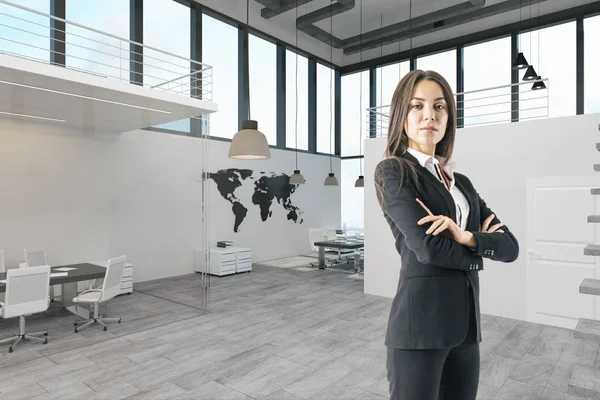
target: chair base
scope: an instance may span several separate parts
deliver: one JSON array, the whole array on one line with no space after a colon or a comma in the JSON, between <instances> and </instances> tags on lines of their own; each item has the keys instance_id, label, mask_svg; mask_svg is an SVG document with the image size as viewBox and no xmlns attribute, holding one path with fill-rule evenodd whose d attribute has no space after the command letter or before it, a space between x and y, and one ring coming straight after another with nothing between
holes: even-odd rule
<instances>
[{"instance_id":1,"label":"chair base","mask_svg":"<svg viewBox=\"0 0 600 400\"><path fill-rule=\"evenodd\" d=\"M85 320L77 321L73 323L75 327L74 332L77 333L84 329L85 329L94 324L98 323L104 327L102 330L107 331L106 323L121 323L121 318L114 318L98 317L96 318L92 318Z\"/></svg>"},{"instance_id":2,"label":"chair base","mask_svg":"<svg viewBox=\"0 0 600 400\"><path fill-rule=\"evenodd\" d=\"M13 342L9 347L9 353L12 353L14 348L22 340L32 340L41 342L45 344L49 343L47 338L41 338L37 336L48 336L48 331L41 331L43 332L38 332L18 334L18 335L0 340L0 343Z\"/></svg>"}]
</instances>

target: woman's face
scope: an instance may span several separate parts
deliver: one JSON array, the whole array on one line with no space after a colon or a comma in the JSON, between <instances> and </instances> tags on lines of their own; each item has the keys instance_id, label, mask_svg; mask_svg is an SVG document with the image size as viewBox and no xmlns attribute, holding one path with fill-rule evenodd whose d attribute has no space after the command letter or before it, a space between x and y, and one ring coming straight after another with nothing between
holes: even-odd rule
<instances>
[{"instance_id":1,"label":"woman's face","mask_svg":"<svg viewBox=\"0 0 600 400\"><path fill-rule=\"evenodd\" d=\"M435 145L442 140L445 134L448 118L447 104L444 98L443 92L441 87L437 82L429 80L422 80L416 85L414 93L410 101L409 110L404 127L408 137L408 145L422 152L433 156L435 153Z\"/></svg>"}]
</instances>

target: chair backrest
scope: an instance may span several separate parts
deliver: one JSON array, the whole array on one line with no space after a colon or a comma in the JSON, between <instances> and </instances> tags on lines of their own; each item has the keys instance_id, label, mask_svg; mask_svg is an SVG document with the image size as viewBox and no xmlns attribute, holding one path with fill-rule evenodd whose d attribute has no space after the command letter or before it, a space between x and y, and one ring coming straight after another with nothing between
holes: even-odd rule
<instances>
[{"instance_id":1,"label":"chair backrest","mask_svg":"<svg viewBox=\"0 0 600 400\"><path fill-rule=\"evenodd\" d=\"M34 247L30 248L25 248L24 251L25 257L25 261L28 267L32 267L44 265L48 265L46 258L45 251L43 247Z\"/></svg>"},{"instance_id":2,"label":"chair backrest","mask_svg":"<svg viewBox=\"0 0 600 400\"><path fill-rule=\"evenodd\" d=\"M327 240L336 240L338 237L336 229L326 229L326 233L325 233Z\"/></svg>"},{"instance_id":3,"label":"chair backrest","mask_svg":"<svg viewBox=\"0 0 600 400\"><path fill-rule=\"evenodd\" d=\"M47 310L49 306L50 265L39 266L19 269L11 269L7 271L5 302L3 309L3 314L4 318L8 318L40 312Z\"/></svg>"},{"instance_id":4,"label":"chair backrest","mask_svg":"<svg viewBox=\"0 0 600 400\"><path fill-rule=\"evenodd\" d=\"M0 249L0 273L2 273L6 272L5 268L4 255L4 250L2 249Z\"/></svg>"},{"instance_id":5,"label":"chair backrest","mask_svg":"<svg viewBox=\"0 0 600 400\"><path fill-rule=\"evenodd\" d=\"M100 300L103 301L108 300L114 297L120 293L120 285L126 260L126 256L122 256L110 259L109 259L102 287L102 295Z\"/></svg>"},{"instance_id":6,"label":"chair backrest","mask_svg":"<svg viewBox=\"0 0 600 400\"><path fill-rule=\"evenodd\" d=\"M317 250L317 246L314 246L314 242L322 241L325 240L325 230L322 228L309 228L309 237L310 245L313 250Z\"/></svg>"}]
</instances>

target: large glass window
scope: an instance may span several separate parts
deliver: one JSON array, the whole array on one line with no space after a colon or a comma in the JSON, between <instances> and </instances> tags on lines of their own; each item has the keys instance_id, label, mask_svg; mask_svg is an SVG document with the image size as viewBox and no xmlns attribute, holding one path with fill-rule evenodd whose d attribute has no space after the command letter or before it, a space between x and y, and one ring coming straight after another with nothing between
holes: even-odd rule
<instances>
[{"instance_id":1,"label":"large glass window","mask_svg":"<svg viewBox=\"0 0 600 400\"><path fill-rule=\"evenodd\" d=\"M202 60L213 67L212 74L212 91L213 101L218 104L219 112L209 114L209 127L211 136L230 138L238 131L238 28L206 15L202 15L202 22L203 39L202 48ZM262 121L259 129L263 129Z\"/></svg>"},{"instance_id":2,"label":"large glass window","mask_svg":"<svg viewBox=\"0 0 600 400\"><path fill-rule=\"evenodd\" d=\"M190 38L190 8L172 0L144 0L143 31L144 44L174 54L180 57L174 57L159 51L144 48L144 60L143 73L144 85L149 86L160 85L164 88L168 87L171 93L185 93L190 94L190 79L180 79L172 83L167 82L178 77L189 75L190 71L190 55L191 51ZM157 126L161 128L184 132L190 132L190 118Z\"/></svg>"},{"instance_id":3,"label":"large glass window","mask_svg":"<svg viewBox=\"0 0 600 400\"><path fill-rule=\"evenodd\" d=\"M128 42L114 37L70 24L66 24L66 56L65 60L67 67L94 74L129 81L129 71L130 47ZM129 4L120 0L106 0L101 2L91 1L82 2L72 1L66 1L66 19L73 22L117 36L124 39L129 39Z\"/></svg>"},{"instance_id":4,"label":"large glass window","mask_svg":"<svg viewBox=\"0 0 600 400\"><path fill-rule=\"evenodd\" d=\"M386 106L391 104L393 94L399 82L403 76L410 72L410 65L409 61L404 61L398 63L390 64L376 69L376 102L377 106Z\"/></svg>"},{"instance_id":5,"label":"large glass window","mask_svg":"<svg viewBox=\"0 0 600 400\"><path fill-rule=\"evenodd\" d=\"M537 30L519 35L522 50L529 64L534 66L537 75L549 79L546 83L548 90L531 91L532 84L520 85L519 104L519 119L522 120L545 116L556 117L572 115L576 115L576 21ZM519 70L519 78L521 83L526 70Z\"/></svg>"},{"instance_id":6,"label":"large glass window","mask_svg":"<svg viewBox=\"0 0 600 400\"><path fill-rule=\"evenodd\" d=\"M296 148L304 150L308 150L308 59L292 51L286 50L286 147L291 148ZM296 112L297 114L297 139L295 133L296 127ZM296 111L296 96L298 100L298 107ZM296 72L296 59L298 60Z\"/></svg>"},{"instance_id":7,"label":"large glass window","mask_svg":"<svg viewBox=\"0 0 600 400\"><path fill-rule=\"evenodd\" d=\"M258 121L258 130L262 132L266 137L269 144L276 145L277 131L277 125L276 121L277 111L276 94L277 64L276 45L268 41L251 34L249 36L249 58L250 92L250 108L251 119Z\"/></svg>"},{"instance_id":8,"label":"large glass window","mask_svg":"<svg viewBox=\"0 0 600 400\"><path fill-rule=\"evenodd\" d=\"M50 41L49 18L26 10L5 4L0 4L0 45L0 52L12 55L24 57L39 61L50 62ZM29 8L44 13L49 14L50 0L21 0L17 2L20 6Z\"/></svg>"},{"instance_id":9,"label":"large glass window","mask_svg":"<svg viewBox=\"0 0 600 400\"><path fill-rule=\"evenodd\" d=\"M362 155L361 146L365 137L368 137L368 119L367 110L369 107L369 70L342 76L341 81L341 118L342 156L349 156ZM362 76L362 97L360 92L361 84L361 74ZM360 119L362 115L362 126Z\"/></svg>"},{"instance_id":10,"label":"large glass window","mask_svg":"<svg viewBox=\"0 0 600 400\"><path fill-rule=\"evenodd\" d=\"M335 73L332 69L321 64L317 63L317 142L317 152L330 154L334 154L335 146Z\"/></svg>"},{"instance_id":11,"label":"large glass window","mask_svg":"<svg viewBox=\"0 0 600 400\"><path fill-rule=\"evenodd\" d=\"M507 37L470 46L464 48L464 92L479 91L475 93L464 94L464 104L457 104L458 108L464 109L464 126L498 122L511 122L511 73L511 38ZM490 90L489 88L507 85L507 87Z\"/></svg>"},{"instance_id":12,"label":"large glass window","mask_svg":"<svg viewBox=\"0 0 600 400\"><path fill-rule=\"evenodd\" d=\"M598 38L600 38L600 15L584 19L584 84L584 113L600 113L600 74L598 74L600 62L600 47L598 44Z\"/></svg>"},{"instance_id":13,"label":"large glass window","mask_svg":"<svg viewBox=\"0 0 600 400\"><path fill-rule=\"evenodd\" d=\"M456 65L456 49L443 52L417 58L416 63L417 69L424 70L434 70L443 76L448 82L454 94L456 91L456 78L457 74Z\"/></svg>"},{"instance_id":14,"label":"large glass window","mask_svg":"<svg viewBox=\"0 0 600 400\"><path fill-rule=\"evenodd\" d=\"M358 232L364 235L364 188L356 188L354 185L360 173L360 169L364 159L350 159L341 161L341 215L342 227L346 230L347 236Z\"/></svg>"}]
</instances>

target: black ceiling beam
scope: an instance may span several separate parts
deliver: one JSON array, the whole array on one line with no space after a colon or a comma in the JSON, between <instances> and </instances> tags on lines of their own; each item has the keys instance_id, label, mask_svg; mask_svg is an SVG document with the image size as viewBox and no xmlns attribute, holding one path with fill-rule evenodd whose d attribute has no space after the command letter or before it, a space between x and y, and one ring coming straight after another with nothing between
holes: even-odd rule
<instances>
[{"instance_id":1,"label":"black ceiling beam","mask_svg":"<svg viewBox=\"0 0 600 400\"><path fill-rule=\"evenodd\" d=\"M493 28L486 30L468 34L454 38L412 49L413 58L455 48L461 45L465 46L503 37L508 36L516 32L522 33L542 27L565 22L576 19L578 17L600 13L600 0L568 9L539 16L539 19L530 19ZM342 75L348 74L409 59L411 55L411 50L407 50L397 53L341 67L341 71Z\"/></svg>"},{"instance_id":2,"label":"black ceiling beam","mask_svg":"<svg viewBox=\"0 0 600 400\"><path fill-rule=\"evenodd\" d=\"M261 9L261 16L266 19L269 19L273 17L291 10L295 8L297 3L298 7L314 0L255 0L266 8Z\"/></svg>"}]
</instances>

